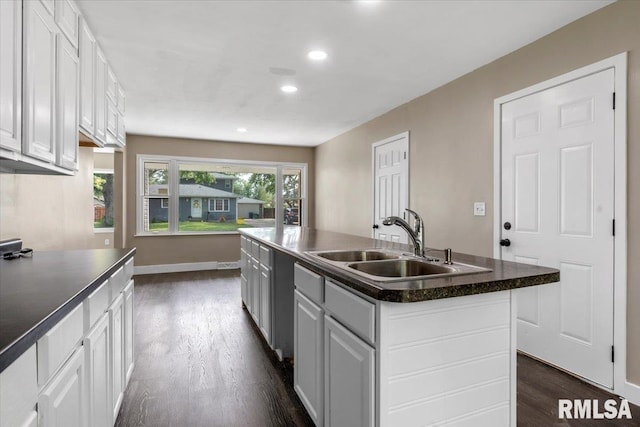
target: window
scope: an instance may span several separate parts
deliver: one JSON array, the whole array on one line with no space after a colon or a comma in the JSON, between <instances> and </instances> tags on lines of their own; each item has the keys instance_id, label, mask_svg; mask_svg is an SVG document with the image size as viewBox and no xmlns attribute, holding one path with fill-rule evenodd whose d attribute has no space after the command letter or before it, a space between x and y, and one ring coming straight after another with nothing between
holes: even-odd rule
<instances>
[{"instance_id":1,"label":"window","mask_svg":"<svg viewBox=\"0 0 640 427\"><path fill-rule=\"evenodd\" d=\"M114 225L113 192L114 175L112 170L94 170L93 179L94 194L93 198L94 214L94 229L112 230Z\"/></svg>"},{"instance_id":2,"label":"window","mask_svg":"<svg viewBox=\"0 0 640 427\"><path fill-rule=\"evenodd\" d=\"M282 164L266 162L234 162L224 160L138 155L137 234L163 234L235 232L242 227L269 227L281 223L300 226L304 224L306 164Z\"/></svg>"},{"instance_id":3,"label":"window","mask_svg":"<svg viewBox=\"0 0 640 427\"><path fill-rule=\"evenodd\" d=\"M230 205L230 200L228 199L209 199L209 211L216 212L227 212L231 209L229 207Z\"/></svg>"}]
</instances>

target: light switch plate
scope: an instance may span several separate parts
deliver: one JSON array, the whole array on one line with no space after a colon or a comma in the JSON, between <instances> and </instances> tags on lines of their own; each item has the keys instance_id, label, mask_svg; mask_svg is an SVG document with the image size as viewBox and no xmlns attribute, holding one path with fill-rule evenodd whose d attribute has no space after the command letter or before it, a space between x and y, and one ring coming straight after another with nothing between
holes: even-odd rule
<instances>
[{"instance_id":1,"label":"light switch plate","mask_svg":"<svg viewBox=\"0 0 640 427\"><path fill-rule=\"evenodd\" d=\"M475 202L474 205L474 216L486 216L486 209L485 202Z\"/></svg>"}]
</instances>

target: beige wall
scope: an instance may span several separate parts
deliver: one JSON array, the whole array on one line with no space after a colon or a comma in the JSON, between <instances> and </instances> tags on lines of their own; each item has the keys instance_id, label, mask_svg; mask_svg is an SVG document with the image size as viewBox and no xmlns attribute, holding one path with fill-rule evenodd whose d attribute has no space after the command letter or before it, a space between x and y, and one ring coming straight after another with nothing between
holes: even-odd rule
<instances>
[{"instance_id":1,"label":"beige wall","mask_svg":"<svg viewBox=\"0 0 640 427\"><path fill-rule=\"evenodd\" d=\"M126 224L126 247L137 247L136 266L217 261L222 262L238 261L240 250L239 235L167 236L153 236L135 237L136 227L135 197L136 191L136 158L137 154L178 156L220 159L308 163L308 197L309 225L313 227L314 199L314 148L226 142L167 138L133 135L127 135L126 164L126 173L129 178L126 184Z\"/></svg>"},{"instance_id":2,"label":"beige wall","mask_svg":"<svg viewBox=\"0 0 640 427\"><path fill-rule=\"evenodd\" d=\"M0 174L0 239L19 237L23 239L23 245L38 250L80 249L92 248L94 243L93 222L93 152L91 148L80 147L79 170L75 176L65 176Z\"/></svg>"},{"instance_id":3,"label":"beige wall","mask_svg":"<svg viewBox=\"0 0 640 427\"><path fill-rule=\"evenodd\" d=\"M628 50L628 187L628 379L640 385L640 262L640 186L640 42L640 1L619 1L569 25L527 46L381 116L318 147L316 151L316 227L370 236L372 209L353 208L372 206L371 144L404 131L410 131L410 206L425 216L427 245L433 247L451 247L455 250L487 256L492 256L493 222L493 100L499 97ZM473 217L472 210L473 201L487 202L487 217Z\"/></svg>"}]
</instances>

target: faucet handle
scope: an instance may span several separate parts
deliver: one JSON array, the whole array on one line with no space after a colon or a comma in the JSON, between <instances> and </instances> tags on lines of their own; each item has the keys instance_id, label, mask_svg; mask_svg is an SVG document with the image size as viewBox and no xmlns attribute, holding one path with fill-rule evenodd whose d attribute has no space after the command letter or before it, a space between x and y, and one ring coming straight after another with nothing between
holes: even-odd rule
<instances>
[{"instance_id":1,"label":"faucet handle","mask_svg":"<svg viewBox=\"0 0 640 427\"><path fill-rule=\"evenodd\" d=\"M420 229L422 225L422 219L419 214L415 211L411 209L407 208L405 208L405 210L414 216L414 228L417 233Z\"/></svg>"}]
</instances>

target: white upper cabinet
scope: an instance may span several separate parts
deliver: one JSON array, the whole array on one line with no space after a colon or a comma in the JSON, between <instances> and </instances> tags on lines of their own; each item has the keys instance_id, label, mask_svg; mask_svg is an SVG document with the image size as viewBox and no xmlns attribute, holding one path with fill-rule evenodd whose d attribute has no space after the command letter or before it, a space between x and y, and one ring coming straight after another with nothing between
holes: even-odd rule
<instances>
[{"instance_id":1,"label":"white upper cabinet","mask_svg":"<svg viewBox=\"0 0 640 427\"><path fill-rule=\"evenodd\" d=\"M95 77L95 130L94 134L95 138L99 144L104 145L106 142L107 113L106 102L107 104L106 89L107 61L106 58L98 46L96 50Z\"/></svg>"},{"instance_id":2,"label":"white upper cabinet","mask_svg":"<svg viewBox=\"0 0 640 427\"><path fill-rule=\"evenodd\" d=\"M78 48L79 30L79 14L78 10L71 0L55 0L55 20L59 28L69 41L74 48Z\"/></svg>"},{"instance_id":3,"label":"white upper cabinet","mask_svg":"<svg viewBox=\"0 0 640 427\"><path fill-rule=\"evenodd\" d=\"M96 41L85 20L81 18L80 23L79 47L80 65L80 125L83 130L91 136L95 133L96 119L96 100L97 84L96 73L97 69L96 46Z\"/></svg>"},{"instance_id":4,"label":"white upper cabinet","mask_svg":"<svg viewBox=\"0 0 640 427\"><path fill-rule=\"evenodd\" d=\"M110 67L108 67L107 76L107 87L106 92L108 97L113 101L114 105L117 105L117 101L118 83L115 75Z\"/></svg>"},{"instance_id":5,"label":"white upper cabinet","mask_svg":"<svg viewBox=\"0 0 640 427\"><path fill-rule=\"evenodd\" d=\"M0 116L0 148L15 151L21 151L21 121L22 95L21 88L22 56L22 8L20 2L10 1L0 1L0 59Z\"/></svg>"},{"instance_id":6,"label":"white upper cabinet","mask_svg":"<svg viewBox=\"0 0 640 427\"><path fill-rule=\"evenodd\" d=\"M53 164L56 159L55 104L56 70L56 38L58 30L50 11L46 9L43 3L36 1L24 1L24 8L24 76L24 113L23 152L30 156Z\"/></svg>"},{"instance_id":7,"label":"white upper cabinet","mask_svg":"<svg viewBox=\"0 0 640 427\"><path fill-rule=\"evenodd\" d=\"M56 164L66 169L77 170L78 166L78 98L79 63L76 49L71 44L64 36L58 35L57 62L57 94L56 123L58 147Z\"/></svg>"},{"instance_id":8,"label":"white upper cabinet","mask_svg":"<svg viewBox=\"0 0 640 427\"><path fill-rule=\"evenodd\" d=\"M125 112L125 94L123 89L121 85L118 85L117 96L117 104L118 110L121 114Z\"/></svg>"}]
</instances>

